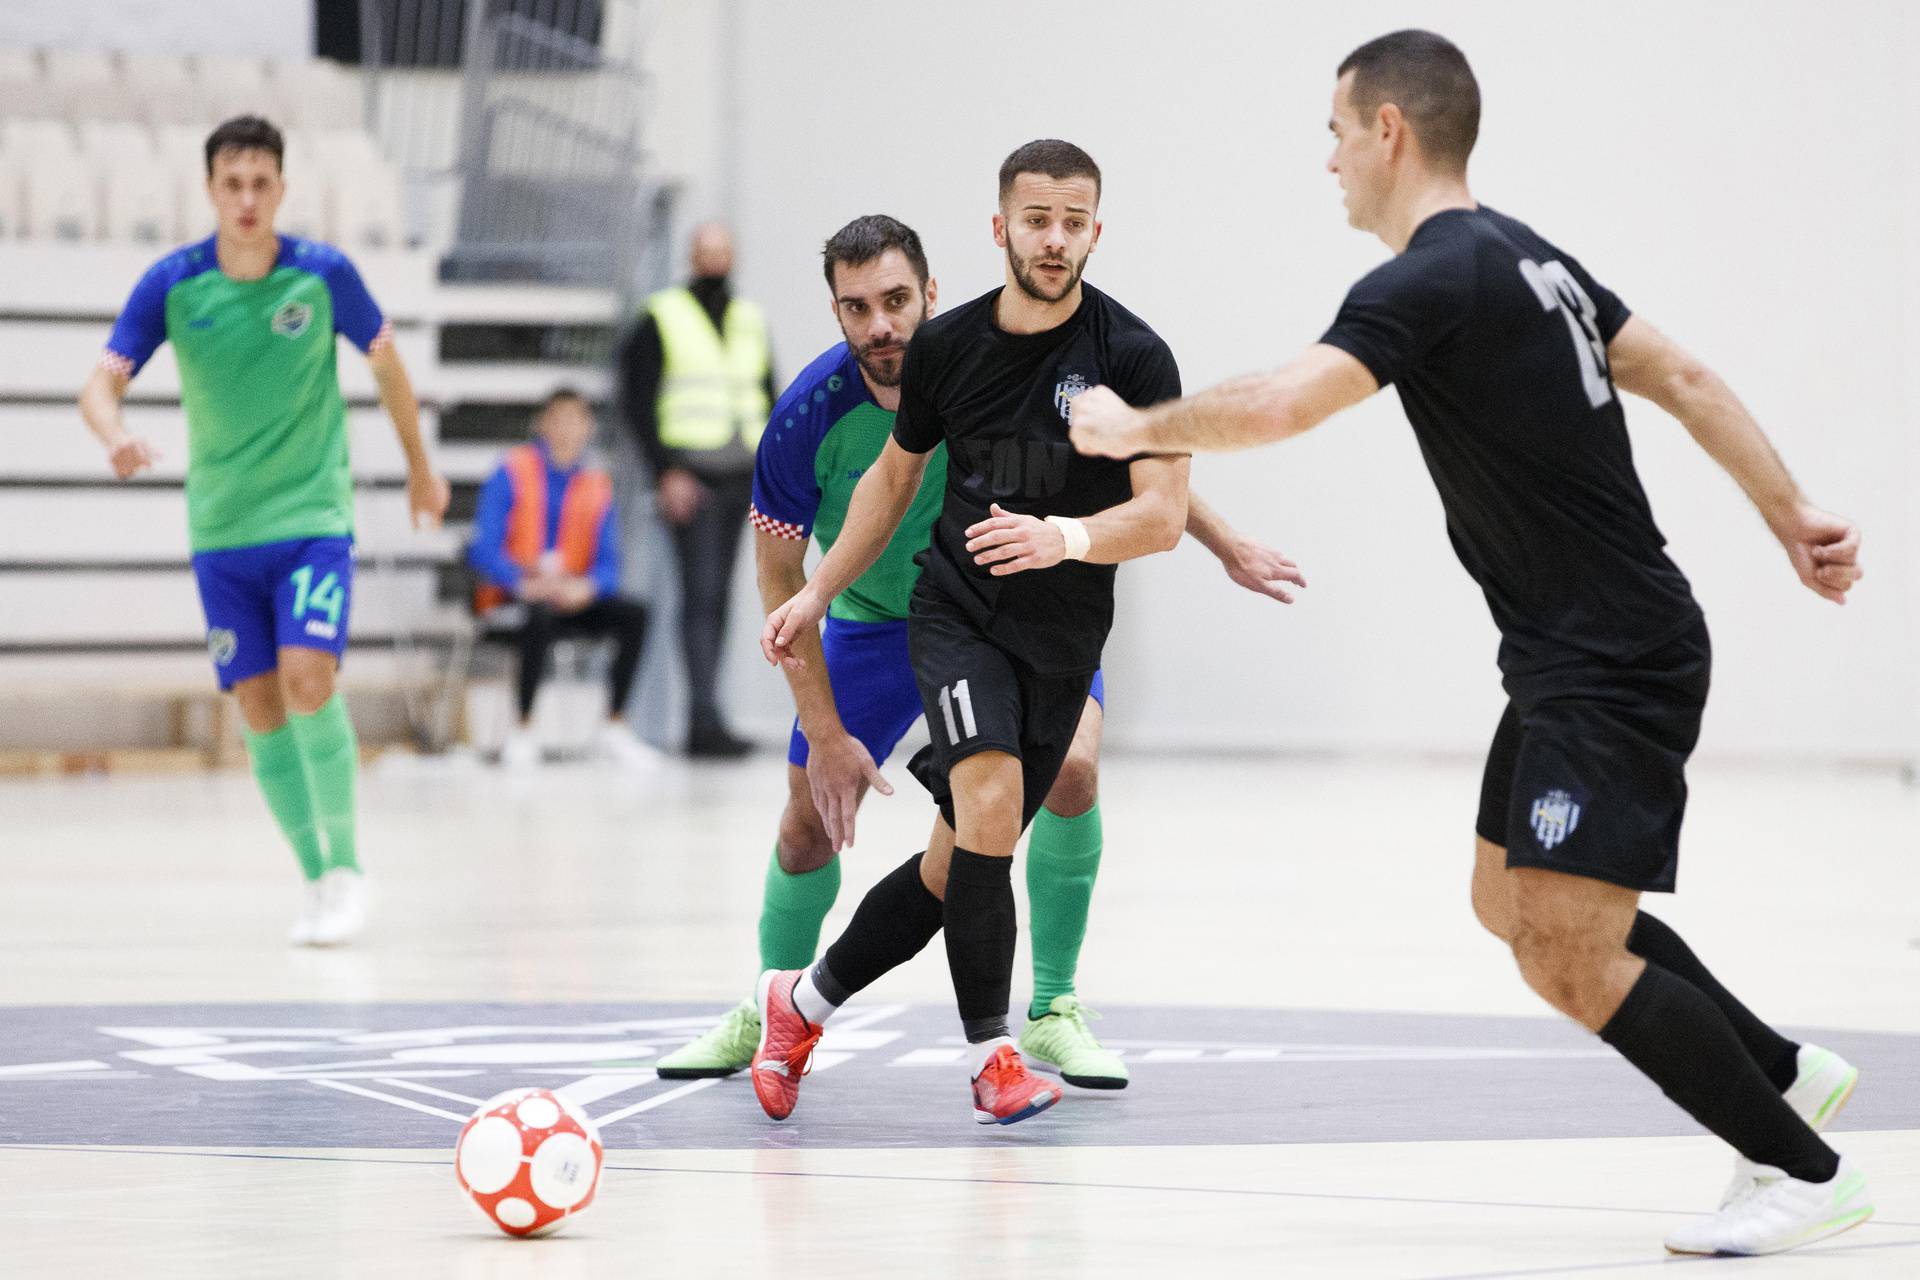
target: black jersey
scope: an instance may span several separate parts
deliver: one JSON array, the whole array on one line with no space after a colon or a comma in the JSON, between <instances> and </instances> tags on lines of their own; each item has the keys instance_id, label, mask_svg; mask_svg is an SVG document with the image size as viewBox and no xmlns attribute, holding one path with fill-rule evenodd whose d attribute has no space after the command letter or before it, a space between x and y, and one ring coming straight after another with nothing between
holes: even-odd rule
<instances>
[{"instance_id":1,"label":"black jersey","mask_svg":"<svg viewBox=\"0 0 1920 1280\"><path fill-rule=\"evenodd\" d=\"M1358 358L1382 385L1395 384L1445 508L1448 533L1460 560L1484 592L1502 636L1499 663L1509 681L1537 685L1594 658L1627 665L1694 626L1700 614L1687 581L1668 556L1633 464L1619 393L1612 382L1605 348L1629 318L1629 309L1575 261L1516 220L1484 207L1436 213L1421 224L1402 253L1355 284L1323 341Z\"/></svg>"},{"instance_id":2,"label":"black jersey","mask_svg":"<svg viewBox=\"0 0 1920 1280\"><path fill-rule=\"evenodd\" d=\"M1086 517L1130 500L1129 461L1078 455L1068 439L1070 402L1082 389L1103 384L1137 407L1179 396L1179 373L1169 347L1146 324L1094 287L1083 286L1082 302L1070 319L1053 329L1033 334L1007 334L994 322L998 288L922 325L907 350L894 437L908 451L924 453L945 441L949 449L944 507L922 562L921 591L935 591L959 606L987 637L1038 673L1088 672L1096 668L1112 619L1114 566L1073 562L996 578L965 549L967 528L990 517L991 504L1025 515Z\"/></svg>"}]
</instances>

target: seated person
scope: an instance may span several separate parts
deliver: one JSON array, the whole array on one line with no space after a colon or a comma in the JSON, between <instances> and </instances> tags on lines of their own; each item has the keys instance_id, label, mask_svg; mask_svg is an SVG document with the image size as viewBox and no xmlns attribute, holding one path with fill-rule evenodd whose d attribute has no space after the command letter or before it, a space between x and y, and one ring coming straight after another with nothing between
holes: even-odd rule
<instances>
[{"instance_id":1,"label":"seated person","mask_svg":"<svg viewBox=\"0 0 1920 1280\"><path fill-rule=\"evenodd\" d=\"M610 674L608 720L595 742L599 754L631 767L651 763L658 754L636 738L621 716L641 658L647 619L644 605L619 594L619 536L611 479L604 470L583 465L583 456L596 431L591 407L577 391L561 388L549 397L535 420L535 440L509 450L481 490L468 560L481 579L474 604L481 616L514 599L525 605L526 617L519 634L518 722L502 753L502 763L517 767L539 763L539 749L530 731L530 718L551 646L558 637L611 635L617 646Z\"/></svg>"}]
</instances>

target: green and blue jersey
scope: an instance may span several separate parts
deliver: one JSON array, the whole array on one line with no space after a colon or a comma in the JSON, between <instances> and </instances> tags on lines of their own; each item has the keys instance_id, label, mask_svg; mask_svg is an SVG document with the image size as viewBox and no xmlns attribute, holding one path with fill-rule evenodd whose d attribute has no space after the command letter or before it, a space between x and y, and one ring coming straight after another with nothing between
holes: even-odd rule
<instances>
[{"instance_id":1,"label":"green and blue jersey","mask_svg":"<svg viewBox=\"0 0 1920 1280\"><path fill-rule=\"evenodd\" d=\"M136 375L164 340L174 345L188 427L189 452L186 489L191 546L196 552L306 538L351 535L353 502L345 402L338 385L335 334L342 334L367 355L391 340L391 328L344 253L324 243L281 235L279 256L270 272L259 280L236 281L220 271L213 237L177 250L155 264L135 287L109 338L101 364L127 377Z\"/></svg>"},{"instance_id":2,"label":"green and blue jersey","mask_svg":"<svg viewBox=\"0 0 1920 1280\"><path fill-rule=\"evenodd\" d=\"M875 403L846 342L824 353L803 370L776 403L757 449L750 520L757 529L774 536L803 541L812 535L826 551L840 535L857 482L879 457L892 432L895 414ZM899 527L874 565L831 603L828 617L855 622L893 622L908 618L910 597L921 572L916 558L927 549L945 495L947 458L943 445L931 452L920 488Z\"/></svg>"}]
</instances>

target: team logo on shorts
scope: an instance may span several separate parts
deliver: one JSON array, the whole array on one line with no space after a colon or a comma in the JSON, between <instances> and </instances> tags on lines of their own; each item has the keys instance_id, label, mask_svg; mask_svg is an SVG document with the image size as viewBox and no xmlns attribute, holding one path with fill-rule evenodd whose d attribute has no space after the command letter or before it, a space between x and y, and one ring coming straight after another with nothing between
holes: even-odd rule
<instances>
[{"instance_id":1,"label":"team logo on shorts","mask_svg":"<svg viewBox=\"0 0 1920 1280\"><path fill-rule=\"evenodd\" d=\"M1073 399L1088 389L1089 385L1084 377L1077 373L1071 373L1057 385L1054 402L1063 420L1070 421L1070 407Z\"/></svg>"},{"instance_id":2,"label":"team logo on shorts","mask_svg":"<svg viewBox=\"0 0 1920 1280\"><path fill-rule=\"evenodd\" d=\"M1531 808L1530 824L1543 849L1551 850L1576 830L1581 813L1581 807L1567 791L1554 789L1534 801Z\"/></svg>"},{"instance_id":3,"label":"team logo on shorts","mask_svg":"<svg viewBox=\"0 0 1920 1280\"><path fill-rule=\"evenodd\" d=\"M232 629L212 628L207 633L207 643L210 656L213 662L220 667L228 665L237 654L237 635Z\"/></svg>"},{"instance_id":4,"label":"team logo on shorts","mask_svg":"<svg viewBox=\"0 0 1920 1280\"><path fill-rule=\"evenodd\" d=\"M308 304L297 302L288 302L280 307L274 314L271 321L271 328L274 333L295 339L306 331L312 320L312 307Z\"/></svg>"}]
</instances>

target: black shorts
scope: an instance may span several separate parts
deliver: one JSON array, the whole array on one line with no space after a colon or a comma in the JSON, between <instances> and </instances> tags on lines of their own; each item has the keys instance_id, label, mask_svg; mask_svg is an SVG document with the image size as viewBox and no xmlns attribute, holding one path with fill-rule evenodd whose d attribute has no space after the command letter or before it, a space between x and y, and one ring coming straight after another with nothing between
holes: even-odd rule
<instances>
[{"instance_id":1,"label":"black shorts","mask_svg":"<svg viewBox=\"0 0 1920 1280\"><path fill-rule=\"evenodd\" d=\"M1508 867L1542 867L1655 893L1675 889L1679 835L1688 794L1683 770L1698 737L1710 676L1710 650L1704 621L1685 635L1626 667L1585 669L1573 678L1556 677L1553 693L1511 700L1496 731L1484 771L1476 830L1483 839L1506 848Z\"/></svg>"},{"instance_id":2,"label":"black shorts","mask_svg":"<svg viewBox=\"0 0 1920 1280\"><path fill-rule=\"evenodd\" d=\"M967 617L943 598L923 590L915 593L908 631L910 661L929 725L930 743L909 762L909 771L929 790L948 824L957 827L948 773L956 763L984 751L1002 751L1021 760L1023 787L1022 831L1032 821L1050 791L1069 752L1093 682L1094 671L1068 675L1039 675L985 637Z\"/></svg>"}]
</instances>

